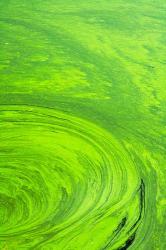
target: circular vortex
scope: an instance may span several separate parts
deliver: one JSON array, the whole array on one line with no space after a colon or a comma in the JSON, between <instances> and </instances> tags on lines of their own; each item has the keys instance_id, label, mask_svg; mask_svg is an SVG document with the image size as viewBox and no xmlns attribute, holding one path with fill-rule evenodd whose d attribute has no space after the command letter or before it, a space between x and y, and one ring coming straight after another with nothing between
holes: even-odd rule
<instances>
[{"instance_id":1,"label":"circular vortex","mask_svg":"<svg viewBox=\"0 0 166 250\"><path fill-rule=\"evenodd\" d=\"M54 109L32 106L12 105L14 106L2 105L0 109L0 138L1 142L0 151L0 245L3 249L90 249L126 249L134 242L137 231L143 217L144 205L144 184L139 175L139 171L128 150L108 132L90 122Z\"/></svg>"}]
</instances>

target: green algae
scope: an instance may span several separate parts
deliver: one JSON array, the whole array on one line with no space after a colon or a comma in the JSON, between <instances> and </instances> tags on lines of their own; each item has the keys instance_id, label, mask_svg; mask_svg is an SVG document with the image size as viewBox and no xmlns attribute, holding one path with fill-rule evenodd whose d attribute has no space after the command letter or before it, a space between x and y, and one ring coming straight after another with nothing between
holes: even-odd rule
<instances>
[{"instance_id":1,"label":"green algae","mask_svg":"<svg viewBox=\"0 0 166 250\"><path fill-rule=\"evenodd\" d=\"M118 249L166 250L165 233L166 225L165 218L166 195L165 186L165 118L165 18L164 11L166 7L164 1L77 1L66 0L65 2L56 0L42 1L7 1L1 0L0 5L0 41L1 47L0 62L0 219L0 249L18 250L20 249L91 250Z\"/></svg>"}]
</instances>

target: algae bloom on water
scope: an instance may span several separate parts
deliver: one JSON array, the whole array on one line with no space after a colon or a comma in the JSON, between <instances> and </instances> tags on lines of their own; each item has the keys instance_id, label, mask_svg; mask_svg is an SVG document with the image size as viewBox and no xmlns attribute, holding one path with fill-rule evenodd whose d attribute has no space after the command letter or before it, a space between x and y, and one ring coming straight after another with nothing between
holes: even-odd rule
<instances>
[{"instance_id":1,"label":"algae bloom on water","mask_svg":"<svg viewBox=\"0 0 166 250\"><path fill-rule=\"evenodd\" d=\"M14 0L1 0L0 5L0 197L0 250L111 250L166 250L166 195L165 182L166 174L164 157L166 152L165 129L166 106L165 83L166 19L165 14L166 6L164 0L118 1L98 0L87 1L79 0L47 0L26 1Z\"/></svg>"}]
</instances>

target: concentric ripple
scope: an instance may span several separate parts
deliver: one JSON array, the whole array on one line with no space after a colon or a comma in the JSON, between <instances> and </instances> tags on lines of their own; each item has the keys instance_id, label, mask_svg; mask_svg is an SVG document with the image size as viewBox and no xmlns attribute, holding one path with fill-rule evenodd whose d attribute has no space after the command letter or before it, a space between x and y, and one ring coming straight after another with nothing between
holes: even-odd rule
<instances>
[{"instance_id":1,"label":"concentric ripple","mask_svg":"<svg viewBox=\"0 0 166 250\"><path fill-rule=\"evenodd\" d=\"M85 120L52 109L33 106L12 105L14 106L2 105L0 109L0 129L1 133L0 162L0 221L1 227L0 231L1 247L12 249L125 249L133 243L139 226L144 216L144 201L145 189L143 180L139 176L139 171L127 150L109 133L103 129ZM96 242L96 238L101 239Z\"/></svg>"}]
</instances>

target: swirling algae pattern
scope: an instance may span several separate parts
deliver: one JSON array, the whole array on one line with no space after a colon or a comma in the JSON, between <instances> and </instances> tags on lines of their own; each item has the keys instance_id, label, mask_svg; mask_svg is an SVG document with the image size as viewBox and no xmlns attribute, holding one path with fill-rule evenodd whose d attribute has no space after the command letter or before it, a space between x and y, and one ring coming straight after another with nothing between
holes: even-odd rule
<instances>
[{"instance_id":1,"label":"swirling algae pattern","mask_svg":"<svg viewBox=\"0 0 166 250\"><path fill-rule=\"evenodd\" d=\"M125 242L132 241L139 225L144 215L144 183L138 176L138 171L134 163L124 148L107 132L92 124L78 118L51 110L43 108L27 106L7 106L1 108L1 120L4 132L2 137L3 147L1 157L1 182L7 192L2 195L5 202L2 217L6 220L3 221L4 231L10 237L20 238L21 243L25 245L32 245L34 249L46 242L51 243L58 247L65 248L66 242L69 242L68 248L74 236L76 243L81 241L80 246L82 250L86 240L92 248L96 245L94 236L98 238L101 233L105 234L105 246L100 245L104 249L114 244L119 245L119 241ZM30 237L31 241L27 243L27 237ZM86 235L87 230L93 230ZM109 232L110 239L108 238L107 231ZM132 184L127 185L128 182Z\"/></svg>"},{"instance_id":2,"label":"swirling algae pattern","mask_svg":"<svg viewBox=\"0 0 166 250\"><path fill-rule=\"evenodd\" d=\"M0 1L1 42L0 119L0 249L5 250L33 249L38 250L123 250L128 249L151 250L166 250L166 223L164 218L166 213L165 168L165 126L165 83L164 56L165 42L165 4L163 0L153 1L107 1L39 0L35 1L5 0Z\"/></svg>"}]
</instances>

